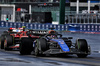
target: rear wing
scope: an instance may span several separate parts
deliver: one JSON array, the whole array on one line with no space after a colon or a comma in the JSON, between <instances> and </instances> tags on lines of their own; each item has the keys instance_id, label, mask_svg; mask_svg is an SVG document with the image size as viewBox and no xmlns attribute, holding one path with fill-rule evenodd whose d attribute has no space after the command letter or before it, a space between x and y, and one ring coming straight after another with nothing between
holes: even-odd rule
<instances>
[{"instance_id":1,"label":"rear wing","mask_svg":"<svg viewBox=\"0 0 100 66\"><path fill-rule=\"evenodd\" d=\"M23 28L9 28L8 31L13 32L19 32L23 31Z\"/></svg>"}]
</instances>

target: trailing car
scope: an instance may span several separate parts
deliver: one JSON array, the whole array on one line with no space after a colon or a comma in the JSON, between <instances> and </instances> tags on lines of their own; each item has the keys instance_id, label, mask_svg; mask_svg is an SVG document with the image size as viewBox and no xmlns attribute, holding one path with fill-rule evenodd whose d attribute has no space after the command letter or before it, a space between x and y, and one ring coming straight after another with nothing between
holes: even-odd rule
<instances>
[{"instance_id":1,"label":"trailing car","mask_svg":"<svg viewBox=\"0 0 100 66\"><path fill-rule=\"evenodd\" d=\"M26 33L28 31L24 31L24 28L9 28L8 31L4 31L2 35L1 36L1 49L3 49L7 50L15 48L19 48L20 40L21 37L23 36L27 36Z\"/></svg>"},{"instance_id":2,"label":"trailing car","mask_svg":"<svg viewBox=\"0 0 100 66\"><path fill-rule=\"evenodd\" d=\"M34 52L36 56L40 56L44 54L77 54L78 57L88 57L86 56L90 54L90 46L88 46L88 44L86 40L84 39L78 39L77 38L76 43L72 43L71 39L73 38L71 37L62 37L62 35L57 33L52 33L52 31L49 35L48 33L44 35L43 35L39 38L35 40L33 40L28 37L21 40L21 42L20 46L21 44L20 49L20 54L29 54L33 51Z\"/></svg>"}]
</instances>

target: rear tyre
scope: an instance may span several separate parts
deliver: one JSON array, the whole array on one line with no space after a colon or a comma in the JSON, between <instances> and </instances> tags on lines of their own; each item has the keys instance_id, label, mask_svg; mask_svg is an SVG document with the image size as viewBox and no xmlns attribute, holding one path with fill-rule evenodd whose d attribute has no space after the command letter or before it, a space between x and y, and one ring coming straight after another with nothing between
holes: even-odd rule
<instances>
[{"instance_id":1,"label":"rear tyre","mask_svg":"<svg viewBox=\"0 0 100 66\"><path fill-rule=\"evenodd\" d=\"M86 40L84 39L78 39L76 42L76 49L78 49L80 51L88 53L88 45ZM80 58L84 58L87 57L88 54L78 54L76 55Z\"/></svg>"},{"instance_id":2,"label":"rear tyre","mask_svg":"<svg viewBox=\"0 0 100 66\"><path fill-rule=\"evenodd\" d=\"M38 56L43 56L43 52L47 50L48 49L48 45L46 40L44 39L38 39L35 45L35 55Z\"/></svg>"},{"instance_id":3,"label":"rear tyre","mask_svg":"<svg viewBox=\"0 0 100 66\"><path fill-rule=\"evenodd\" d=\"M5 35L1 35L1 49L4 49L4 45Z\"/></svg>"},{"instance_id":4,"label":"rear tyre","mask_svg":"<svg viewBox=\"0 0 100 66\"><path fill-rule=\"evenodd\" d=\"M9 47L13 45L13 36L9 35L7 35L5 39L4 46L5 51L6 50L10 50L10 48Z\"/></svg>"},{"instance_id":5,"label":"rear tyre","mask_svg":"<svg viewBox=\"0 0 100 66\"><path fill-rule=\"evenodd\" d=\"M31 54L31 53L33 49L33 43L31 39L27 38L23 38L21 39L20 50L20 54L22 55L26 55Z\"/></svg>"}]
</instances>

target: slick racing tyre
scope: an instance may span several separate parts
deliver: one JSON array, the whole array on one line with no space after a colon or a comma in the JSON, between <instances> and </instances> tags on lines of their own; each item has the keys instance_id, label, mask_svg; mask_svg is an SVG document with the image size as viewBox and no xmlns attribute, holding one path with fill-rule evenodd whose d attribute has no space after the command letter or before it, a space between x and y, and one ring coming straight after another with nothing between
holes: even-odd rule
<instances>
[{"instance_id":1,"label":"slick racing tyre","mask_svg":"<svg viewBox=\"0 0 100 66\"><path fill-rule=\"evenodd\" d=\"M1 35L1 49L4 49L4 45L5 35Z\"/></svg>"},{"instance_id":2,"label":"slick racing tyre","mask_svg":"<svg viewBox=\"0 0 100 66\"><path fill-rule=\"evenodd\" d=\"M13 36L9 35L7 35L5 39L4 46L5 51L6 50L7 50L11 49L9 47L13 45Z\"/></svg>"},{"instance_id":3,"label":"slick racing tyre","mask_svg":"<svg viewBox=\"0 0 100 66\"><path fill-rule=\"evenodd\" d=\"M6 31L4 31L3 34L7 35L9 33Z\"/></svg>"},{"instance_id":4,"label":"slick racing tyre","mask_svg":"<svg viewBox=\"0 0 100 66\"><path fill-rule=\"evenodd\" d=\"M84 39L78 39L76 42L76 49L78 49L80 51L88 53L88 45L86 40ZM79 58L83 58L87 57L87 54L77 54L77 55Z\"/></svg>"},{"instance_id":5,"label":"slick racing tyre","mask_svg":"<svg viewBox=\"0 0 100 66\"><path fill-rule=\"evenodd\" d=\"M38 39L35 45L35 49L33 50L35 50L35 54L36 56L40 56L44 54L42 53L48 49L48 45L46 40L44 39Z\"/></svg>"},{"instance_id":6,"label":"slick racing tyre","mask_svg":"<svg viewBox=\"0 0 100 66\"><path fill-rule=\"evenodd\" d=\"M23 55L31 54L31 53L33 49L33 43L31 39L29 38L23 38L21 39L20 50L20 54Z\"/></svg>"}]
</instances>

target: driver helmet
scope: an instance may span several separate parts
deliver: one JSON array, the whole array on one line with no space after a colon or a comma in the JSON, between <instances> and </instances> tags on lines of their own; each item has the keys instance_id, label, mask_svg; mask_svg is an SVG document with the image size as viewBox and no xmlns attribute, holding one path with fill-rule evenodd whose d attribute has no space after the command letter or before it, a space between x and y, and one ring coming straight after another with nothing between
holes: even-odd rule
<instances>
[{"instance_id":1,"label":"driver helmet","mask_svg":"<svg viewBox=\"0 0 100 66\"><path fill-rule=\"evenodd\" d=\"M24 26L23 26L22 27L24 32L26 27Z\"/></svg>"},{"instance_id":2,"label":"driver helmet","mask_svg":"<svg viewBox=\"0 0 100 66\"><path fill-rule=\"evenodd\" d=\"M55 34L56 32L53 30L51 30L47 33L51 34Z\"/></svg>"}]
</instances>

